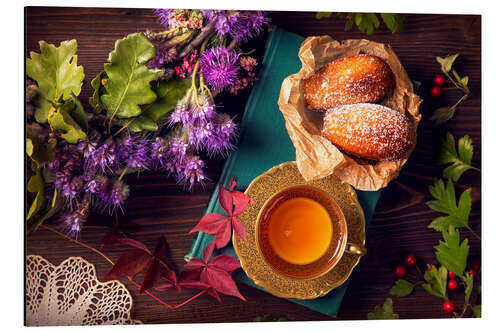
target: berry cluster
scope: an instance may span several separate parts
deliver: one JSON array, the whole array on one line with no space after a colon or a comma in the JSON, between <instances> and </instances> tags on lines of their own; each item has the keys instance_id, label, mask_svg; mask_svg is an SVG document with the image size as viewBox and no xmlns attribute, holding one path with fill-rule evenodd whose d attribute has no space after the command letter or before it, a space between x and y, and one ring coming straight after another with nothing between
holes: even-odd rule
<instances>
[{"instance_id":1,"label":"berry cluster","mask_svg":"<svg viewBox=\"0 0 500 333\"><path fill-rule=\"evenodd\" d=\"M416 258L414 254L409 254L405 257L404 264L397 264L394 269L394 273L398 278L402 278L406 276L407 272L407 268L415 267L418 271L419 270L416 264ZM449 270L448 274L448 278L447 287L449 291L455 291L458 287L458 283L456 274ZM476 261L471 261L469 267L466 272L468 273L475 279L480 269L480 264ZM443 310L450 313L455 311L455 306L454 302L450 300L446 300L443 304Z\"/></svg>"},{"instance_id":2,"label":"berry cluster","mask_svg":"<svg viewBox=\"0 0 500 333\"><path fill-rule=\"evenodd\" d=\"M446 81L444 76L440 74L439 74L434 77L434 83L435 85L431 88L430 93L432 97L437 98L442 94L442 87Z\"/></svg>"}]
</instances>

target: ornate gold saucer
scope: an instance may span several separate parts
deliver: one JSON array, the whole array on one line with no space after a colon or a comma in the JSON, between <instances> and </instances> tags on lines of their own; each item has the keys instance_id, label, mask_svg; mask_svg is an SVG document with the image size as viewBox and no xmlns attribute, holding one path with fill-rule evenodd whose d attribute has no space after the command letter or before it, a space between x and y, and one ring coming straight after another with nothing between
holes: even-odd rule
<instances>
[{"instance_id":1,"label":"ornate gold saucer","mask_svg":"<svg viewBox=\"0 0 500 333\"><path fill-rule=\"evenodd\" d=\"M333 175L317 180L306 182L301 175L295 162L286 162L270 169L254 179L245 192L256 203L248 205L245 211L240 218L246 228L246 242L233 233L233 246L241 262L241 266L249 278L272 294L278 297L302 299L313 299L324 295L345 282L354 268L359 262L360 256L348 253L344 253L334 268L322 276L312 279L296 279L280 274L269 266L258 248L256 233L256 225L259 212L267 200L276 193L288 187L299 185L308 185L316 187L331 195L340 207L347 221L348 235L348 242L365 246L365 220L363 211L358 201L354 189L348 184Z\"/></svg>"}]
</instances>

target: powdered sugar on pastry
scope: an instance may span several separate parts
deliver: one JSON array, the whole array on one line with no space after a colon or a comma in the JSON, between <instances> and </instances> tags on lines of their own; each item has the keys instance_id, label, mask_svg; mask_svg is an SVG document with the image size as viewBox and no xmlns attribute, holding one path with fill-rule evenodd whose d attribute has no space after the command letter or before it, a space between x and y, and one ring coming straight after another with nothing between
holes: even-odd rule
<instances>
[{"instance_id":1,"label":"powdered sugar on pastry","mask_svg":"<svg viewBox=\"0 0 500 333\"><path fill-rule=\"evenodd\" d=\"M377 102L381 100L386 96L393 86L393 74L389 66L381 58L371 55L361 54L359 55L346 57L335 60L327 64L317 71L312 75L304 80L304 93L308 107L314 110L325 110L328 108L340 105L367 102Z\"/></svg>"},{"instance_id":2,"label":"powdered sugar on pastry","mask_svg":"<svg viewBox=\"0 0 500 333\"><path fill-rule=\"evenodd\" d=\"M397 111L381 105L366 103L359 103L340 106L327 110L324 120L322 134L341 150L349 154L362 158L370 160L397 160L407 156L412 147L414 146L416 137L415 131L408 118L403 114Z\"/></svg>"}]
</instances>

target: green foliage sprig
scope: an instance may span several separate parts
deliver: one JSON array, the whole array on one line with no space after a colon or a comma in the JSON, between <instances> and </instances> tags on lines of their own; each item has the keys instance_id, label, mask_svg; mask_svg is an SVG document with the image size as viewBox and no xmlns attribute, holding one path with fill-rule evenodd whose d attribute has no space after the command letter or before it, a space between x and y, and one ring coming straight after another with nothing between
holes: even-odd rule
<instances>
[{"instance_id":1,"label":"green foliage sprig","mask_svg":"<svg viewBox=\"0 0 500 333\"><path fill-rule=\"evenodd\" d=\"M449 81L453 83L455 89L461 90L464 94L456 103L451 106L447 106L436 109L430 119L435 122L436 126L445 122L446 122L454 116L457 106L468 98L470 94L470 91L468 87L468 83L469 79L468 76L460 77L456 70L452 67L459 54L450 55L444 58L436 57L437 62L441 65L441 70L449 80Z\"/></svg>"},{"instance_id":2,"label":"green foliage sprig","mask_svg":"<svg viewBox=\"0 0 500 333\"><path fill-rule=\"evenodd\" d=\"M455 147L455 140L452 134L448 132L443 138L441 144L437 163L441 165L448 165L443 172L443 176L448 179L452 179L456 183L464 172L471 169L473 170L480 171L479 169L474 167L471 165L473 154L473 150L472 139L467 135L461 137L458 141L457 147Z\"/></svg>"},{"instance_id":3,"label":"green foliage sprig","mask_svg":"<svg viewBox=\"0 0 500 333\"><path fill-rule=\"evenodd\" d=\"M404 27L404 16L400 14L386 13L337 13L338 17L346 19L345 28L346 31L351 30L355 24L359 31L367 34L368 35L372 35L376 30L380 28L381 22L382 20L385 25L392 33L401 32ZM316 12L316 19L329 18L333 15L333 12Z\"/></svg>"}]
</instances>

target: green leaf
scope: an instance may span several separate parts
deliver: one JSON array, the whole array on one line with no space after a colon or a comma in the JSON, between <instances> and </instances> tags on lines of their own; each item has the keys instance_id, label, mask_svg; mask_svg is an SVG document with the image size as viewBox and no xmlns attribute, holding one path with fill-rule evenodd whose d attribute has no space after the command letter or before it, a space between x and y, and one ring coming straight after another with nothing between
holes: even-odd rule
<instances>
[{"instance_id":1,"label":"green leaf","mask_svg":"<svg viewBox=\"0 0 500 333\"><path fill-rule=\"evenodd\" d=\"M53 151L57 142L55 139L50 140L47 144L42 143L40 139L32 132L29 130L26 131L27 136L26 140L27 146L26 152L33 162L34 161L39 168L43 163L47 163L53 161L54 159Z\"/></svg>"},{"instance_id":2,"label":"green leaf","mask_svg":"<svg viewBox=\"0 0 500 333\"><path fill-rule=\"evenodd\" d=\"M46 123L51 104L70 99L72 95L78 96L80 93L84 76L83 66L77 66L77 40L62 41L59 47L49 44L44 41L39 41L41 53L30 52L30 57L26 61L26 74L37 82L40 107L35 111L35 117L38 122Z\"/></svg>"},{"instance_id":3,"label":"green leaf","mask_svg":"<svg viewBox=\"0 0 500 333\"><path fill-rule=\"evenodd\" d=\"M142 112L141 105L153 103L158 98L150 86L150 82L158 79L164 71L155 69L148 69L146 63L151 59L155 57L156 52L154 46L143 33L133 33L122 39L116 41L115 48L109 55L109 63L104 64L104 69L108 78L105 87L105 93L101 96L101 100L107 112L108 117L129 118L139 116Z\"/></svg>"},{"instance_id":4,"label":"green leaf","mask_svg":"<svg viewBox=\"0 0 500 333\"><path fill-rule=\"evenodd\" d=\"M481 318L481 305L476 305L472 307L472 311L473 311L475 317L477 318Z\"/></svg>"},{"instance_id":5,"label":"green leaf","mask_svg":"<svg viewBox=\"0 0 500 333\"><path fill-rule=\"evenodd\" d=\"M173 110L181 98L185 96L186 93L191 85L191 79L174 79L176 80L163 81L155 88L155 92L159 98L153 103L143 107L143 113L132 121L133 122L127 127L134 132L138 132L143 130L154 131L158 129L157 123ZM125 124L129 120L125 119L121 121Z\"/></svg>"},{"instance_id":6,"label":"green leaf","mask_svg":"<svg viewBox=\"0 0 500 333\"><path fill-rule=\"evenodd\" d=\"M456 105L452 105L454 106L439 107L441 108L436 109L430 119L432 121L434 121L435 125L438 125L444 123L453 117L456 109Z\"/></svg>"},{"instance_id":7,"label":"green leaf","mask_svg":"<svg viewBox=\"0 0 500 333\"><path fill-rule=\"evenodd\" d=\"M432 209L441 213L447 214L447 216L442 216L434 219L428 227L442 232L448 230L450 226L456 228L467 227L472 204L471 189L465 190L461 195L457 206L454 186L451 180L449 179L445 189L444 182L440 179L435 181L434 184L429 186L429 190L431 194L436 200L428 201L426 204Z\"/></svg>"},{"instance_id":8,"label":"green leaf","mask_svg":"<svg viewBox=\"0 0 500 333\"><path fill-rule=\"evenodd\" d=\"M466 272L463 277L461 277L465 285L465 304L468 304L473 288L474 279L470 273Z\"/></svg>"},{"instance_id":9,"label":"green leaf","mask_svg":"<svg viewBox=\"0 0 500 333\"><path fill-rule=\"evenodd\" d=\"M441 165L451 163L444 171L444 178L451 179L456 182L464 172L474 167L471 164L473 153L473 147L471 138L467 135L461 137L458 141L458 152L455 146L455 141L453 135L448 132L442 141L438 158L437 163Z\"/></svg>"},{"instance_id":10,"label":"green leaf","mask_svg":"<svg viewBox=\"0 0 500 333\"><path fill-rule=\"evenodd\" d=\"M69 100L64 103L68 105L64 107L68 110L68 113L72 118L84 131L88 131L88 117L82 106L81 102L73 95Z\"/></svg>"},{"instance_id":11,"label":"green leaf","mask_svg":"<svg viewBox=\"0 0 500 333\"><path fill-rule=\"evenodd\" d=\"M395 283L395 285L391 288L389 293L394 296L397 296L402 297L407 296L412 292L414 288L414 284L406 280L402 279L398 279Z\"/></svg>"},{"instance_id":12,"label":"green leaf","mask_svg":"<svg viewBox=\"0 0 500 333\"><path fill-rule=\"evenodd\" d=\"M328 18L332 16L332 12L317 12L316 15L316 19Z\"/></svg>"},{"instance_id":13,"label":"green leaf","mask_svg":"<svg viewBox=\"0 0 500 333\"><path fill-rule=\"evenodd\" d=\"M448 272L446 268L442 266L438 269L433 265L428 265L428 269L424 272L424 278L427 283L421 286L430 294L442 298L446 300L448 299L447 294L447 278Z\"/></svg>"},{"instance_id":14,"label":"green leaf","mask_svg":"<svg viewBox=\"0 0 500 333\"><path fill-rule=\"evenodd\" d=\"M28 191L32 193L37 193L30 207L26 218L28 221L36 214L46 205L46 201L44 193L44 181L41 172L40 168L37 168L35 174L31 176L28 182L27 187Z\"/></svg>"},{"instance_id":15,"label":"green leaf","mask_svg":"<svg viewBox=\"0 0 500 333\"><path fill-rule=\"evenodd\" d=\"M27 233L33 232L37 230L40 225L46 220L56 214L62 206L61 201L57 195L57 191L55 189L52 197L51 204L41 213L36 215L27 221Z\"/></svg>"},{"instance_id":16,"label":"green leaf","mask_svg":"<svg viewBox=\"0 0 500 333\"><path fill-rule=\"evenodd\" d=\"M441 65L441 70L445 73L449 73L449 72L451 69L454 62L459 55L458 52L457 54L451 55L444 58L438 57L436 57L436 59Z\"/></svg>"},{"instance_id":17,"label":"green leaf","mask_svg":"<svg viewBox=\"0 0 500 333\"><path fill-rule=\"evenodd\" d=\"M390 319L398 319L399 315L398 314L393 312L393 303L391 298L387 298L383 304L384 305L377 305L374 310L374 312L372 312L368 313L367 318L367 319L371 320Z\"/></svg>"},{"instance_id":18,"label":"green leaf","mask_svg":"<svg viewBox=\"0 0 500 333\"><path fill-rule=\"evenodd\" d=\"M399 14L384 13L380 13L380 15L382 19L387 27L392 33L401 32L403 29L404 16Z\"/></svg>"},{"instance_id":19,"label":"green leaf","mask_svg":"<svg viewBox=\"0 0 500 333\"><path fill-rule=\"evenodd\" d=\"M56 130L61 132L61 137L65 139L69 143L76 144L79 139L86 139L86 134L81 128L79 124L75 121L71 115L73 114L76 107L74 100L68 100L60 107L56 108L51 108L48 117L48 122L52 129Z\"/></svg>"},{"instance_id":20,"label":"green leaf","mask_svg":"<svg viewBox=\"0 0 500 333\"><path fill-rule=\"evenodd\" d=\"M468 83L469 79L468 76L466 76L464 77L459 80L459 82L464 88L468 88Z\"/></svg>"},{"instance_id":21,"label":"green leaf","mask_svg":"<svg viewBox=\"0 0 500 333\"><path fill-rule=\"evenodd\" d=\"M360 31L370 35L380 26L380 22L376 14L372 13L355 13L354 16L354 21Z\"/></svg>"},{"instance_id":22,"label":"green leaf","mask_svg":"<svg viewBox=\"0 0 500 333\"><path fill-rule=\"evenodd\" d=\"M458 276L462 276L465 269L469 250L468 239L466 239L460 243L460 235L458 230L451 226L450 226L448 231L442 231L444 240L439 241L439 245L435 246L436 251L435 255L437 260L450 271L454 273Z\"/></svg>"},{"instance_id":23,"label":"green leaf","mask_svg":"<svg viewBox=\"0 0 500 333\"><path fill-rule=\"evenodd\" d=\"M91 82L91 86L94 90L92 95L89 99L89 103L92 107L93 108L95 113L100 113L104 107L101 100L101 96L104 92L104 84L107 80L107 76L105 71L101 71Z\"/></svg>"}]
</instances>

